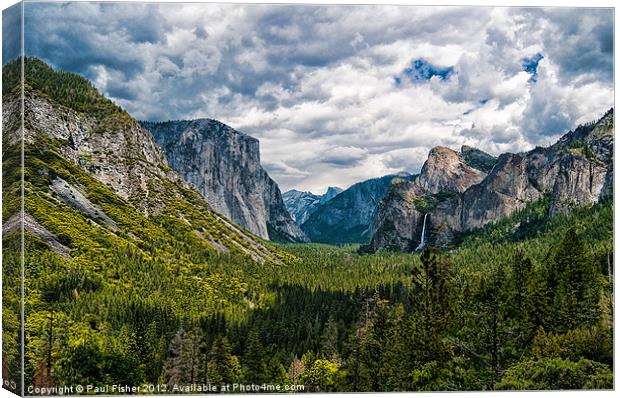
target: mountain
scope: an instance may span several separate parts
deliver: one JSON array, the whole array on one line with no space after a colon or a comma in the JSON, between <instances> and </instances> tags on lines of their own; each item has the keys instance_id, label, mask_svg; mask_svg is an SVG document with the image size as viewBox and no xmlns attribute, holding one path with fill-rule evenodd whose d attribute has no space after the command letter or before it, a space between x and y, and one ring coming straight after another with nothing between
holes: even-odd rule
<instances>
[{"instance_id":1,"label":"mountain","mask_svg":"<svg viewBox=\"0 0 620 398\"><path fill-rule=\"evenodd\" d=\"M551 214L570 211L574 207L595 203L611 193L613 188L613 111L609 110L598 122L583 125L565 135L555 144L547 148L538 147L528 152L516 154L506 153L494 160L468 147L463 147L461 153L440 147L432 149L419 177L415 181L392 184L380 206L373 222L371 243L365 250L390 249L411 251L420 245L422 230L427 232L425 238L430 242L439 246L452 244L458 234L475 230L506 217L523 208L528 204L549 195L551 202L549 210Z\"/></svg>"},{"instance_id":2,"label":"mountain","mask_svg":"<svg viewBox=\"0 0 620 398\"><path fill-rule=\"evenodd\" d=\"M343 243L365 243L370 239L369 228L373 219L378 204L385 194L392 180L396 178L407 180L413 177L407 174L391 175L364 181L356 184L319 206L302 225L302 229L313 242L342 244Z\"/></svg>"},{"instance_id":3,"label":"mountain","mask_svg":"<svg viewBox=\"0 0 620 398\"><path fill-rule=\"evenodd\" d=\"M320 205L322 196L321 195L317 195L307 191L300 191L293 189L286 192L282 195L285 204L289 212L298 225L303 224L316 209Z\"/></svg>"},{"instance_id":4,"label":"mountain","mask_svg":"<svg viewBox=\"0 0 620 398\"><path fill-rule=\"evenodd\" d=\"M249 231L265 239L289 242L306 242L307 238L291 217L285 205L278 185L260 165L259 141L218 121L209 119L199 119L190 121L142 122L142 126L150 131L158 144L163 148L168 162L172 168L197 189L214 209Z\"/></svg>"},{"instance_id":5,"label":"mountain","mask_svg":"<svg viewBox=\"0 0 620 398\"><path fill-rule=\"evenodd\" d=\"M293 189L286 192L282 195L285 204L289 212L298 225L302 225L316 210L321 205L327 202L344 190L338 187L329 187L324 195L317 195L307 191L300 191Z\"/></svg>"},{"instance_id":6,"label":"mountain","mask_svg":"<svg viewBox=\"0 0 620 398\"><path fill-rule=\"evenodd\" d=\"M343 189L339 187L332 187L330 186L325 193L321 196L320 203L322 204L326 203L342 192L343 192Z\"/></svg>"},{"instance_id":7,"label":"mountain","mask_svg":"<svg viewBox=\"0 0 620 398\"><path fill-rule=\"evenodd\" d=\"M24 226L31 235L47 244L52 251L75 258L88 258L103 247L116 248L124 246L138 247L155 262L194 256L238 255L262 263L280 264L286 256L256 236L243 230L215 211L201 196L170 168L163 153L149 132L123 110L100 94L86 79L71 73L56 71L37 58L26 58L24 64L24 176L26 180L24 216L29 222ZM14 61L3 67L3 140L5 167L18 160L22 136L19 131L20 115L20 61ZM9 206L4 211L5 221L20 214L18 208ZM18 185L17 176L5 176L5 185ZM49 243L55 240L65 248L59 251L59 245Z\"/></svg>"},{"instance_id":8,"label":"mountain","mask_svg":"<svg viewBox=\"0 0 620 398\"><path fill-rule=\"evenodd\" d=\"M87 372L103 384L108 376L116 380L159 380L163 356L183 319L213 319L225 313L245 314L255 307L263 307L272 296L257 276L278 270L299 259L240 227L212 209L203 197L170 168L163 153L149 132L79 75L57 71L37 58L23 59L17 60L3 65L3 202L3 243L2 247L3 311L3 377L30 385L88 379ZM37 348L50 339L55 338L44 354ZM29 341L25 353L19 349L22 339Z\"/></svg>"}]
</instances>

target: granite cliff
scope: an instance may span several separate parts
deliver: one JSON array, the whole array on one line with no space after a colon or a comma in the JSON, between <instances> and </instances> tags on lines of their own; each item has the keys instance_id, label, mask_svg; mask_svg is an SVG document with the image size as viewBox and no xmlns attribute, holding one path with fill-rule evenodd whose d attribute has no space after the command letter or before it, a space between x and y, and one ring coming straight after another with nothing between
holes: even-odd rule
<instances>
[{"instance_id":1,"label":"granite cliff","mask_svg":"<svg viewBox=\"0 0 620 398\"><path fill-rule=\"evenodd\" d=\"M63 246L62 255L80 256L97 250L99 246L132 245L139 247L157 246L160 253L172 253L179 250L171 246L177 241L190 240L201 253L222 253L239 255L263 263L281 263L285 256L256 236L238 227L216 211L169 166L164 154L149 132L123 110L98 92L87 80L75 74L56 71L37 58L26 58L24 63L25 89L23 100L24 122L23 135L20 127L21 111L20 87L21 63L17 60L3 67L3 153L7 167L19 167L19 155L23 144L25 189L24 194L24 228L44 242L58 241L61 245L49 245L52 250ZM19 197L19 175L5 174L6 196L5 221L19 213L18 201L9 201ZM88 226L94 234L106 235L105 241L77 244L89 240ZM80 230L73 230L82 222L87 222Z\"/></svg>"},{"instance_id":2,"label":"granite cliff","mask_svg":"<svg viewBox=\"0 0 620 398\"><path fill-rule=\"evenodd\" d=\"M468 147L463 147L460 153L447 148L439 147L432 149L419 177L414 181L397 181L393 183L379 206L373 222L371 243L364 250L390 249L412 251L419 245L424 224L424 217L427 213L426 241L439 246L452 244L456 234L471 231L508 216L528 203L540 199L545 195L551 195L550 213L567 212L573 208L597 202L612 192L613 186L613 110L609 110L600 120L580 126L564 135L558 142L547 148L538 147L524 153L504 153L494 160L488 155Z\"/></svg>"},{"instance_id":3,"label":"granite cliff","mask_svg":"<svg viewBox=\"0 0 620 398\"><path fill-rule=\"evenodd\" d=\"M278 185L260 165L259 141L218 121L209 119L199 119L187 121L142 122L142 126L150 131L158 144L163 148L168 162L172 168L197 189L214 209L249 231L265 239L289 242L305 242L307 239L286 208Z\"/></svg>"}]
</instances>

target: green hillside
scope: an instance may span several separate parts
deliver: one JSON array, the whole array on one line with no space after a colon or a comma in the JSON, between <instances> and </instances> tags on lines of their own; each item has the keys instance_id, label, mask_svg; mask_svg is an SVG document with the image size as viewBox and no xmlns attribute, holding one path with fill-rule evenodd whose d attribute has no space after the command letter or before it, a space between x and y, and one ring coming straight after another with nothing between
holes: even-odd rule
<instances>
[{"instance_id":1,"label":"green hillside","mask_svg":"<svg viewBox=\"0 0 620 398\"><path fill-rule=\"evenodd\" d=\"M25 89L28 91L33 89L45 95L52 100L62 105L73 109L77 111L101 116L106 114L123 112L121 108L100 94L91 82L74 73L55 70L37 57L25 57L24 62ZM3 65L3 96L13 93L19 89L21 76L21 63L19 58Z\"/></svg>"}]
</instances>

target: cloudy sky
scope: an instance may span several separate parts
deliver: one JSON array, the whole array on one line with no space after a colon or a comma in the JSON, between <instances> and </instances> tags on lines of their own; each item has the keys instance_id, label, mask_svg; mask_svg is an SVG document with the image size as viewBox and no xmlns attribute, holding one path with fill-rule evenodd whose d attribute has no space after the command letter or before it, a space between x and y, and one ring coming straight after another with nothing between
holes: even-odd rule
<instances>
[{"instance_id":1,"label":"cloudy sky","mask_svg":"<svg viewBox=\"0 0 620 398\"><path fill-rule=\"evenodd\" d=\"M55 67L80 73L93 81L99 89L139 119L160 120L208 117L217 119L260 139L263 165L284 190L295 188L321 193L330 184L344 187L361 180L401 171L418 172L430 148L439 144L457 149L464 143L496 154L526 150L538 145L549 145L568 129L601 116L613 103L613 13L611 9L531 8L261 5L61 3L25 3L26 53L43 59Z\"/></svg>"}]
</instances>

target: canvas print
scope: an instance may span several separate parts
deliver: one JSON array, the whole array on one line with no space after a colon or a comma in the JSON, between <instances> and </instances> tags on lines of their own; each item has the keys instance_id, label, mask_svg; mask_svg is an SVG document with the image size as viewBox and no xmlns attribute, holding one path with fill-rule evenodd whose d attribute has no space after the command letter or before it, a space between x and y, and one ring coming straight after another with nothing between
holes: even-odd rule
<instances>
[{"instance_id":1,"label":"canvas print","mask_svg":"<svg viewBox=\"0 0 620 398\"><path fill-rule=\"evenodd\" d=\"M25 1L3 10L2 77L3 318L2 387L19 395L274 393L613 389L613 181L614 109L613 8L464 7L360 5L73 2Z\"/></svg>"}]
</instances>

